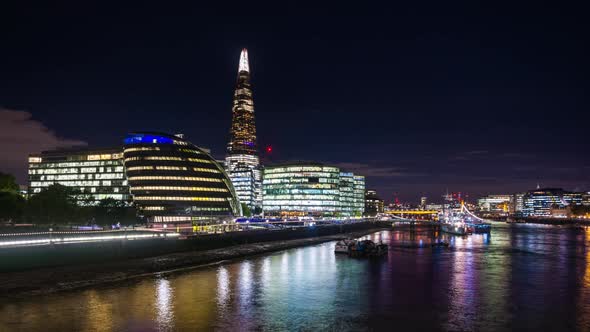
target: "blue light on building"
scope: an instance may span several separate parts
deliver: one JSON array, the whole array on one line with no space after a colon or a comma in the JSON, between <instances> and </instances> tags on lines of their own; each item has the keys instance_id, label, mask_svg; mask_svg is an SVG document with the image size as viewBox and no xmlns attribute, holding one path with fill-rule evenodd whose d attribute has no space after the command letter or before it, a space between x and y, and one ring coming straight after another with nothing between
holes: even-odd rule
<instances>
[{"instance_id":1,"label":"blue light on building","mask_svg":"<svg viewBox=\"0 0 590 332\"><path fill-rule=\"evenodd\" d=\"M148 143L157 144L173 144L174 140L169 137L160 136L156 135L135 134L126 137L124 141L125 145L134 144L150 144Z\"/></svg>"}]
</instances>

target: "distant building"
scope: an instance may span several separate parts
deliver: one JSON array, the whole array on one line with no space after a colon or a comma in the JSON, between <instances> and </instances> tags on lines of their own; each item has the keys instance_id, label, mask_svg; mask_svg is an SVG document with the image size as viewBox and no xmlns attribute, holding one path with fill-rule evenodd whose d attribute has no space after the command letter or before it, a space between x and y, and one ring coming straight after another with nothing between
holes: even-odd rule
<instances>
[{"instance_id":1,"label":"distant building","mask_svg":"<svg viewBox=\"0 0 590 332\"><path fill-rule=\"evenodd\" d=\"M312 216L319 217L361 216L364 210L364 177L355 175L351 173L340 172L340 168L314 163L294 163L265 167L263 179L263 209L265 216L296 217Z\"/></svg>"},{"instance_id":2,"label":"distant building","mask_svg":"<svg viewBox=\"0 0 590 332\"><path fill-rule=\"evenodd\" d=\"M376 190L366 190L365 195L365 216L374 216L380 213L384 213L384 201L377 194Z\"/></svg>"},{"instance_id":3,"label":"distant building","mask_svg":"<svg viewBox=\"0 0 590 332\"><path fill-rule=\"evenodd\" d=\"M421 197L420 202L420 208L424 210L427 204L427 197Z\"/></svg>"},{"instance_id":4,"label":"distant building","mask_svg":"<svg viewBox=\"0 0 590 332\"><path fill-rule=\"evenodd\" d=\"M526 194L527 193L517 193L513 195L513 203L512 214L519 216L524 214L524 198Z\"/></svg>"},{"instance_id":5,"label":"distant building","mask_svg":"<svg viewBox=\"0 0 590 332\"><path fill-rule=\"evenodd\" d=\"M130 203L131 199L123 163L123 152L121 148L107 148L105 149L68 149L43 152L39 154L30 154L29 159L29 178L28 195L34 195L53 184L58 184L75 189L80 194L76 194L79 204L94 204L101 200L108 198Z\"/></svg>"},{"instance_id":6,"label":"distant building","mask_svg":"<svg viewBox=\"0 0 590 332\"><path fill-rule=\"evenodd\" d=\"M232 118L230 133L230 139L227 148L227 154L225 162L225 168L234 186L240 201L248 206L251 210L255 211L261 208L262 204L262 173L258 153L253 97L250 80L250 72L247 49L243 49L240 56L237 81L233 99Z\"/></svg>"},{"instance_id":7,"label":"distant building","mask_svg":"<svg viewBox=\"0 0 590 332\"><path fill-rule=\"evenodd\" d=\"M443 204L437 204L429 203L431 204L427 204L425 207L426 210L434 210L439 211L443 210Z\"/></svg>"},{"instance_id":8,"label":"distant building","mask_svg":"<svg viewBox=\"0 0 590 332\"><path fill-rule=\"evenodd\" d=\"M236 194L229 178L221 165L214 160L206 151L177 136L160 133L142 133L130 133L125 139L124 160L132 197L140 215L146 218L153 227L202 225L221 223L241 214L241 208Z\"/></svg>"},{"instance_id":9,"label":"distant building","mask_svg":"<svg viewBox=\"0 0 590 332\"><path fill-rule=\"evenodd\" d=\"M478 211L486 213L496 215L502 215L507 216L511 212L514 196L512 195L489 195L478 199Z\"/></svg>"},{"instance_id":10,"label":"distant building","mask_svg":"<svg viewBox=\"0 0 590 332\"><path fill-rule=\"evenodd\" d=\"M549 217L553 215L552 210L558 210L563 209L569 206L582 205L583 199L583 193L568 192L560 188L540 188L527 192L523 197L523 206L522 215L529 217ZM559 215L563 213L558 211Z\"/></svg>"}]
</instances>

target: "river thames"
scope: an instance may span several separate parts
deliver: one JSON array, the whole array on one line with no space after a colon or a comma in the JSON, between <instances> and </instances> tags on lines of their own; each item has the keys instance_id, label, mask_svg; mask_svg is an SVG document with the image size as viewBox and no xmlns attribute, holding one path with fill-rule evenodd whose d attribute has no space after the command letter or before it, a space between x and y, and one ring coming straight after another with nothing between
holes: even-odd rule
<instances>
[{"instance_id":1,"label":"river thames","mask_svg":"<svg viewBox=\"0 0 590 332\"><path fill-rule=\"evenodd\" d=\"M377 232L366 237L390 244L387 257L372 259L354 259L333 253L335 241L253 257L193 270L132 280L120 283L17 300L4 298L0 304L0 331L24 330L35 331L269 330L321 330L348 331L394 329L406 330L479 331L518 330L590 330L590 228L495 224L491 234L462 237L436 234L431 231L394 230ZM433 248L429 245L435 238L451 242L449 248Z\"/></svg>"}]
</instances>

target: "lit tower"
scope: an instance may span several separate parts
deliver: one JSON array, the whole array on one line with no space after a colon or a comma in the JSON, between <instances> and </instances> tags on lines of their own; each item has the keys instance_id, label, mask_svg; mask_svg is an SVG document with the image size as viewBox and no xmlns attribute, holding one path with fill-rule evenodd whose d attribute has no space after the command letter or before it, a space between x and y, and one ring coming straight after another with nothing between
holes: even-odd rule
<instances>
[{"instance_id":1,"label":"lit tower","mask_svg":"<svg viewBox=\"0 0 590 332\"><path fill-rule=\"evenodd\" d=\"M240 56L237 81L233 99L232 116L232 120L230 132L230 138L227 149L226 164L226 169L231 179L241 203L245 203L252 211L260 209L262 205L261 171L257 148L254 109L250 79L250 71L247 50L243 49Z\"/></svg>"}]
</instances>

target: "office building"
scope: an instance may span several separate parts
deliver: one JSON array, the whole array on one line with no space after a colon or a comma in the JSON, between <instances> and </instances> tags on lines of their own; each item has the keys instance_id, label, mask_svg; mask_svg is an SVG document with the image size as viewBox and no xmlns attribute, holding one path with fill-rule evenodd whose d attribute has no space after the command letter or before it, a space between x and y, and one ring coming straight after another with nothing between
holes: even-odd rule
<instances>
[{"instance_id":1,"label":"office building","mask_svg":"<svg viewBox=\"0 0 590 332\"><path fill-rule=\"evenodd\" d=\"M339 175L340 177L338 189L339 191L339 196L340 206L339 210L342 215L346 216L350 216L354 215L355 207L355 178L353 173L341 172Z\"/></svg>"},{"instance_id":2,"label":"office building","mask_svg":"<svg viewBox=\"0 0 590 332\"><path fill-rule=\"evenodd\" d=\"M227 148L227 154L225 162L225 168L234 186L240 202L246 204L253 212L258 212L262 205L262 173L258 153L253 99L250 78L250 70L247 50L243 49L240 56L237 81L233 99L232 118L230 133L230 139Z\"/></svg>"},{"instance_id":3,"label":"office building","mask_svg":"<svg viewBox=\"0 0 590 332\"><path fill-rule=\"evenodd\" d=\"M43 152L39 154L30 154L29 159L29 178L28 195L34 195L53 184L58 184L75 189L77 201L81 205L93 205L104 199L108 198L129 203L130 199L128 183L125 174L123 160L123 153L121 148L107 148L103 149L68 149Z\"/></svg>"},{"instance_id":4,"label":"office building","mask_svg":"<svg viewBox=\"0 0 590 332\"><path fill-rule=\"evenodd\" d=\"M478 210L484 213L494 215L501 215L505 216L509 214L512 210L514 195L489 195L478 199Z\"/></svg>"},{"instance_id":5,"label":"office building","mask_svg":"<svg viewBox=\"0 0 590 332\"><path fill-rule=\"evenodd\" d=\"M124 159L131 195L140 215L153 227L186 226L221 223L231 221L233 217L241 215L241 208L232 184L223 167L212 158L205 150L198 147L181 137L167 134L142 132L129 134L125 140Z\"/></svg>"},{"instance_id":6,"label":"office building","mask_svg":"<svg viewBox=\"0 0 590 332\"><path fill-rule=\"evenodd\" d=\"M361 216L364 210L364 190L365 184L364 177L357 176L352 173L340 172L340 168L314 163L293 163L289 164L265 167L263 179L263 209L265 216L296 217L308 216L321 217L342 217Z\"/></svg>"},{"instance_id":7,"label":"office building","mask_svg":"<svg viewBox=\"0 0 590 332\"><path fill-rule=\"evenodd\" d=\"M537 188L539 189L532 190L526 193L523 197L523 206L522 215L528 217L548 217L553 215L552 210L559 210L571 206L582 205L583 201L583 193L568 192L560 188Z\"/></svg>"},{"instance_id":8,"label":"office building","mask_svg":"<svg viewBox=\"0 0 590 332\"><path fill-rule=\"evenodd\" d=\"M365 197L365 209L364 214L367 216L374 216L380 213L384 213L384 202L377 194L376 190L366 190Z\"/></svg>"},{"instance_id":9,"label":"office building","mask_svg":"<svg viewBox=\"0 0 590 332\"><path fill-rule=\"evenodd\" d=\"M358 175L354 175L354 198L352 216L359 217L363 215L365 207L365 177Z\"/></svg>"}]
</instances>

